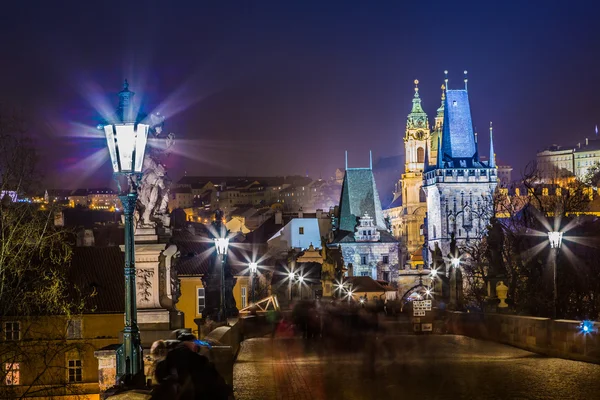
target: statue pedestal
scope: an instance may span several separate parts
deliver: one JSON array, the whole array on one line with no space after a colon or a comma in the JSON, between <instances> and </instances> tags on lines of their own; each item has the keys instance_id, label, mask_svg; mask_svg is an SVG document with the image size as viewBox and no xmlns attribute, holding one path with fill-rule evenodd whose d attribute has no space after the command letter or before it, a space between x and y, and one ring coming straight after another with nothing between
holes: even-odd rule
<instances>
[{"instance_id":1,"label":"statue pedestal","mask_svg":"<svg viewBox=\"0 0 600 400\"><path fill-rule=\"evenodd\" d=\"M168 338L171 331L183 327L183 314L175 308L179 295L179 283L175 269L173 268L174 260L178 253L176 246L158 242L158 236L155 228L137 228L135 235L136 298L137 312L137 320L143 345L150 345L155 340ZM124 245L120 249L124 251Z\"/></svg>"},{"instance_id":2,"label":"statue pedestal","mask_svg":"<svg viewBox=\"0 0 600 400\"><path fill-rule=\"evenodd\" d=\"M156 228L142 228L138 227L135 231L135 243L158 243L158 236Z\"/></svg>"}]
</instances>

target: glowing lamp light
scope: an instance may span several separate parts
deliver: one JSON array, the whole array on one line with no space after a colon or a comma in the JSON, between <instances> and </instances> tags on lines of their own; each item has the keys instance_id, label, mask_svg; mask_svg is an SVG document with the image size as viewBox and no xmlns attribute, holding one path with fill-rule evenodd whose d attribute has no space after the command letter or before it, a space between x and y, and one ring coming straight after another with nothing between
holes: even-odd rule
<instances>
[{"instance_id":1,"label":"glowing lamp light","mask_svg":"<svg viewBox=\"0 0 600 400\"><path fill-rule=\"evenodd\" d=\"M455 257L451 259L451 264L454 268L458 268L460 265L460 259Z\"/></svg>"},{"instance_id":2,"label":"glowing lamp light","mask_svg":"<svg viewBox=\"0 0 600 400\"><path fill-rule=\"evenodd\" d=\"M426 288L425 292L426 296L431 296L432 293L430 288Z\"/></svg>"},{"instance_id":3,"label":"glowing lamp light","mask_svg":"<svg viewBox=\"0 0 600 400\"><path fill-rule=\"evenodd\" d=\"M291 280L293 280L295 276L295 273L294 272L290 272L289 274L288 272L288 278Z\"/></svg>"},{"instance_id":4,"label":"glowing lamp light","mask_svg":"<svg viewBox=\"0 0 600 400\"><path fill-rule=\"evenodd\" d=\"M366 303L365 302L365 299L364 298L360 298L359 302L362 304Z\"/></svg>"},{"instance_id":5,"label":"glowing lamp light","mask_svg":"<svg viewBox=\"0 0 600 400\"><path fill-rule=\"evenodd\" d=\"M438 273L437 269L432 269L430 273L430 274L432 277L436 277L438 274Z\"/></svg>"},{"instance_id":6,"label":"glowing lamp light","mask_svg":"<svg viewBox=\"0 0 600 400\"><path fill-rule=\"evenodd\" d=\"M216 250L217 248L217 253L220 255L224 255L228 252L227 251L229 243L229 239L227 238L216 238L214 239Z\"/></svg>"},{"instance_id":7,"label":"glowing lamp light","mask_svg":"<svg viewBox=\"0 0 600 400\"><path fill-rule=\"evenodd\" d=\"M563 234L562 232L555 231L552 231L548 232L548 237L550 244L551 248L560 248L562 240Z\"/></svg>"},{"instance_id":8,"label":"glowing lamp light","mask_svg":"<svg viewBox=\"0 0 600 400\"><path fill-rule=\"evenodd\" d=\"M593 332L594 330L594 325L593 321L585 320L587 321L582 321L580 325L580 331L584 334L589 334Z\"/></svg>"},{"instance_id":9,"label":"glowing lamp light","mask_svg":"<svg viewBox=\"0 0 600 400\"><path fill-rule=\"evenodd\" d=\"M303 276L299 276L298 279L300 283L303 283L304 279L304 277Z\"/></svg>"},{"instance_id":10,"label":"glowing lamp light","mask_svg":"<svg viewBox=\"0 0 600 400\"><path fill-rule=\"evenodd\" d=\"M255 262L251 262L249 265L250 272L253 274L255 274L256 273L258 268L258 264Z\"/></svg>"}]
</instances>

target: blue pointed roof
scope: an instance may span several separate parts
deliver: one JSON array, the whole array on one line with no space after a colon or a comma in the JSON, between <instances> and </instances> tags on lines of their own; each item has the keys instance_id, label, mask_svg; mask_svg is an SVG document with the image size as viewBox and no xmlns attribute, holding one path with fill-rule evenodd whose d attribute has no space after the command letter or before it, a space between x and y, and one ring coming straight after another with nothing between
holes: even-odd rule
<instances>
[{"instance_id":1,"label":"blue pointed roof","mask_svg":"<svg viewBox=\"0 0 600 400\"><path fill-rule=\"evenodd\" d=\"M473 159L476 153L476 147L470 109L468 94L467 90L446 90L446 97L444 109L444 118L442 140L442 145L443 159L448 161L456 159Z\"/></svg>"}]
</instances>

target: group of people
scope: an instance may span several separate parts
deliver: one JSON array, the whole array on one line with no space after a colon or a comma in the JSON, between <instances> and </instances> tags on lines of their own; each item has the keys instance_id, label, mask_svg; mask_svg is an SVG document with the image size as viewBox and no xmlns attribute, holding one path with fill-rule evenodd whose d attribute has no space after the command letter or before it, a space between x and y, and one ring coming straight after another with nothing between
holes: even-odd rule
<instances>
[{"instance_id":1,"label":"group of people","mask_svg":"<svg viewBox=\"0 0 600 400\"><path fill-rule=\"evenodd\" d=\"M183 329L175 331L173 340L157 341L152 345L151 352L155 360L153 371L155 383L152 393L152 399L158 400L163 399L194 400L198 399L223 400L233 399L233 388L227 384L210 360L210 343L198 340L194 335Z\"/></svg>"}]
</instances>

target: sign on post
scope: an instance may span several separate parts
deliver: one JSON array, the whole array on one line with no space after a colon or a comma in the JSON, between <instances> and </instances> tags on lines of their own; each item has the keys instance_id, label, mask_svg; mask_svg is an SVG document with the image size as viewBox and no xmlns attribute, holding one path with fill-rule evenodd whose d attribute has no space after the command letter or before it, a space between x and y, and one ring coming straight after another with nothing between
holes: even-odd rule
<instances>
[{"instance_id":1,"label":"sign on post","mask_svg":"<svg viewBox=\"0 0 600 400\"><path fill-rule=\"evenodd\" d=\"M418 317L424 316L426 315L426 311L431 311L432 307L432 301L430 300L423 300L421 301L413 301L413 316Z\"/></svg>"}]
</instances>

